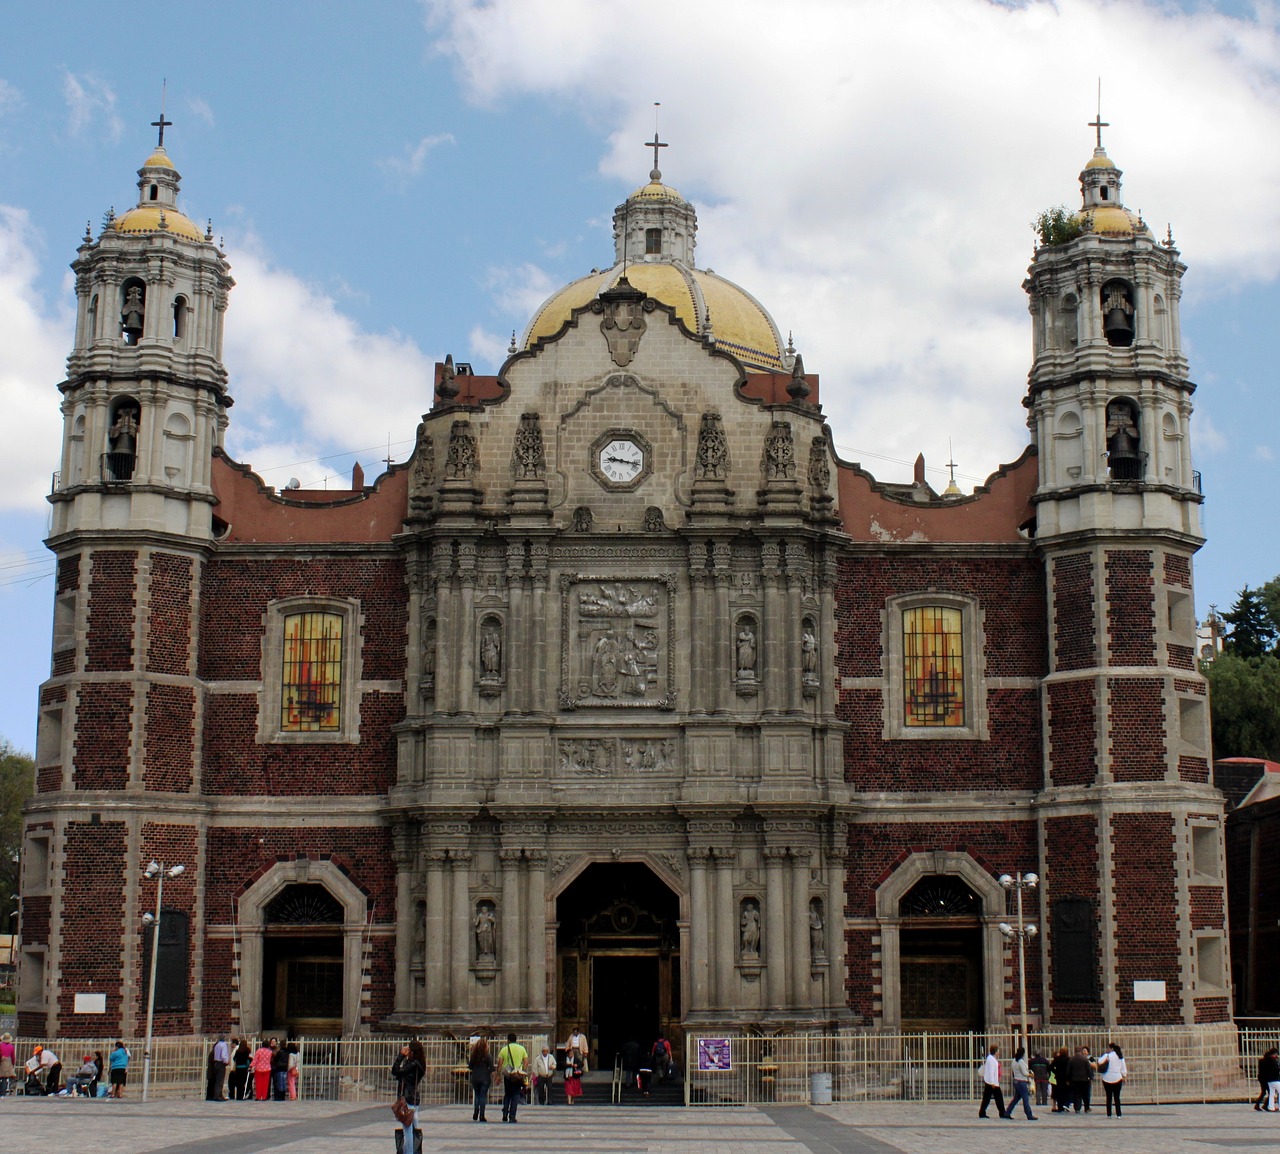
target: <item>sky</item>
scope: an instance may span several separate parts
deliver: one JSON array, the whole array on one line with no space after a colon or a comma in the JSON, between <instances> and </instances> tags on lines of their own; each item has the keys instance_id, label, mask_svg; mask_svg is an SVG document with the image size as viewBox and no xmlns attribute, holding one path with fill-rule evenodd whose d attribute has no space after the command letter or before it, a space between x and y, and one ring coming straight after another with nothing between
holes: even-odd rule
<instances>
[{"instance_id":1,"label":"sky","mask_svg":"<svg viewBox=\"0 0 1280 1154\"><path fill-rule=\"evenodd\" d=\"M699 211L697 262L737 282L763 302L818 376L839 452L886 481L908 480L918 452L940 490L950 453L966 492L1026 447L1024 396L1032 336L1022 285L1034 246L1030 220L1050 205L1079 206L1078 174L1091 154L1100 79L1106 151L1124 173L1124 198L1162 237L1169 226L1184 261L1183 340L1196 384L1193 454L1206 494L1196 580L1199 616L1280 572L1275 494L1280 447L1280 389L1264 341L1280 310L1280 11L1274 3L936 0L655 0L625 8L592 0L447 0L180 5L105 14L98 3L52 1L7 12L0 52L0 386L8 481L0 493L0 737L34 749L37 685L49 674L53 560L42 544L61 439L59 392L74 323L71 263L86 227L136 203L136 170L151 150L164 86L168 153L182 175L181 208L221 238L235 275L224 348L234 400L226 448L273 484L346 485L357 459L371 482L387 457L404 461L430 394L433 364L448 353L492 374L546 295L612 258L611 211L648 176L655 125L663 140L662 173Z\"/></svg>"}]
</instances>

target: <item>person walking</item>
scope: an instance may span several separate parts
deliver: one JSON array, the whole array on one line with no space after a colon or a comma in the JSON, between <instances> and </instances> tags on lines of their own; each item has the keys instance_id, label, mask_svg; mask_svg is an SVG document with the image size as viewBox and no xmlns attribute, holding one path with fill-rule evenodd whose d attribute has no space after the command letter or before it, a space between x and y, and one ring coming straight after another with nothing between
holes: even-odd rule
<instances>
[{"instance_id":1,"label":"person walking","mask_svg":"<svg viewBox=\"0 0 1280 1154\"><path fill-rule=\"evenodd\" d=\"M0 1097L8 1096L11 1092L16 1075L16 1049L11 1032L0 1033Z\"/></svg>"},{"instance_id":2,"label":"person walking","mask_svg":"<svg viewBox=\"0 0 1280 1154\"><path fill-rule=\"evenodd\" d=\"M1280 1108L1280 1050L1273 1046L1259 1061L1258 1078L1267 1088L1267 1096L1266 1105L1262 1108L1273 1113Z\"/></svg>"},{"instance_id":3,"label":"person walking","mask_svg":"<svg viewBox=\"0 0 1280 1154\"><path fill-rule=\"evenodd\" d=\"M277 1042L275 1038L268 1041L264 1039L260 1043L253 1056L251 1064L254 1081L254 1098L258 1101L265 1101L269 1097L273 1055Z\"/></svg>"},{"instance_id":4,"label":"person walking","mask_svg":"<svg viewBox=\"0 0 1280 1154\"><path fill-rule=\"evenodd\" d=\"M584 1066L582 1056L576 1048L571 1048L566 1052L565 1067L565 1087L566 1103L571 1106L583 1093L581 1080L584 1072Z\"/></svg>"},{"instance_id":5,"label":"person walking","mask_svg":"<svg viewBox=\"0 0 1280 1154\"><path fill-rule=\"evenodd\" d=\"M469 1077L473 1093L473 1122L487 1122L485 1111L490 1088L493 1082L495 1066L487 1038L482 1035L477 1037L471 1048L468 1058Z\"/></svg>"},{"instance_id":6,"label":"person walking","mask_svg":"<svg viewBox=\"0 0 1280 1154\"><path fill-rule=\"evenodd\" d=\"M110 1087L110 1096L118 1099L123 1097L127 1079L127 1073L131 1055L122 1040L118 1040L108 1056L107 1062Z\"/></svg>"},{"instance_id":7,"label":"person walking","mask_svg":"<svg viewBox=\"0 0 1280 1154\"><path fill-rule=\"evenodd\" d=\"M499 1051L498 1064L502 1076L504 1093L502 1111L502 1122L516 1123L518 1106L522 1098L528 1074L529 1056L525 1047L518 1042L515 1033L508 1033L507 1044Z\"/></svg>"},{"instance_id":8,"label":"person walking","mask_svg":"<svg viewBox=\"0 0 1280 1154\"><path fill-rule=\"evenodd\" d=\"M1109 1118L1112 1113L1112 1107L1114 1102L1116 1118L1122 1117L1121 1100L1121 1089L1127 1074L1127 1065L1122 1051L1119 1045L1111 1042L1097 1062L1097 1070L1102 1080L1106 1101L1106 1113Z\"/></svg>"},{"instance_id":9,"label":"person walking","mask_svg":"<svg viewBox=\"0 0 1280 1154\"><path fill-rule=\"evenodd\" d=\"M1041 1050L1036 1050L1028 1063L1035 1082L1036 1102L1037 1106L1047 1105L1049 1100L1050 1080L1050 1063Z\"/></svg>"},{"instance_id":10,"label":"person walking","mask_svg":"<svg viewBox=\"0 0 1280 1154\"><path fill-rule=\"evenodd\" d=\"M1091 1088L1095 1066L1089 1055L1088 1046L1080 1045L1070 1059L1068 1071L1073 1111L1078 1113L1082 1110L1088 1114L1091 1110Z\"/></svg>"},{"instance_id":11,"label":"person walking","mask_svg":"<svg viewBox=\"0 0 1280 1154\"><path fill-rule=\"evenodd\" d=\"M421 1042L416 1038L403 1045L391 1068L391 1075L397 1079L398 1095L410 1109L412 1117L402 1123L402 1154L420 1154L415 1141L420 1135L418 1128L419 1086L426 1073L426 1057Z\"/></svg>"},{"instance_id":12,"label":"person walking","mask_svg":"<svg viewBox=\"0 0 1280 1154\"><path fill-rule=\"evenodd\" d=\"M998 1045L992 1045L983 1063L982 1076L984 1085L979 1114L980 1119L989 1117L987 1112L990 1102L994 1099L999 1117L1007 1120L1012 1117L1006 1110L1001 1085L1001 1075Z\"/></svg>"},{"instance_id":13,"label":"person walking","mask_svg":"<svg viewBox=\"0 0 1280 1154\"><path fill-rule=\"evenodd\" d=\"M225 1035L220 1035L211 1050L207 1074L206 1101L226 1101L226 1095L224 1091L226 1071L230 1055Z\"/></svg>"},{"instance_id":14,"label":"person walking","mask_svg":"<svg viewBox=\"0 0 1280 1154\"><path fill-rule=\"evenodd\" d=\"M1032 1111L1030 1095L1032 1076L1029 1064L1025 1056L1025 1048L1020 1045L1016 1049L1012 1066L1013 1096L1008 1109L1008 1116L1012 1117L1015 1108L1020 1101L1023 1106L1026 1120L1038 1120Z\"/></svg>"},{"instance_id":15,"label":"person walking","mask_svg":"<svg viewBox=\"0 0 1280 1154\"><path fill-rule=\"evenodd\" d=\"M583 1071L587 1071L588 1065L589 1047L587 1038L580 1028L575 1026L566 1045L566 1052L570 1049L576 1049L580 1057Z\"/></svg>"},{"instance_id":16,"label":"person walking","mask_svg":"<svg viewBox=\"0 0 1280 1154\"><path fill-rule=\"evenodd\" d=\"M548 1105L550 1101L550 1088L553 1082L556 1065L556 1058L550 1051L548 1046L544 1045L540 1053L534 1060L533 1068L534 1082L537 1103L541 1105Z\"/></svg>"}]
</instances>

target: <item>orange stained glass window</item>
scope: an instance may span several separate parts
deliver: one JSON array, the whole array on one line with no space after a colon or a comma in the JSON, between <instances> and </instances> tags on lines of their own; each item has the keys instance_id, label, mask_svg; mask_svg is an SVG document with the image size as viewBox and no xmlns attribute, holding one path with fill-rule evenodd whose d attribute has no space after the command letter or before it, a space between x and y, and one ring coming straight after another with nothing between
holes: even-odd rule
<instances>
[{"instance_id":1,"label":"orange stained glass window","mask_svg":"<svg viewBox=\"0 0 1280 1154\"><path fill-rule=\"evenodd\" d=\"M339 730L342 669L342 615L320 612L303 612L285 617L281 704L281 729L291 732L319 732Z\"/></svg>"},{"instance_id":2,"label":"orange stained glass window","mask_svg":"<svg viewBox=\"0 0 1280 1154\"><path fill-rule=\"evenodd\" d=\"M964 664L961 609L938 606L922 606L905 610L903 615L904 693L904 716L906 725L912 727L949 727L965 725Z\"/></svg>"}]
</instances>

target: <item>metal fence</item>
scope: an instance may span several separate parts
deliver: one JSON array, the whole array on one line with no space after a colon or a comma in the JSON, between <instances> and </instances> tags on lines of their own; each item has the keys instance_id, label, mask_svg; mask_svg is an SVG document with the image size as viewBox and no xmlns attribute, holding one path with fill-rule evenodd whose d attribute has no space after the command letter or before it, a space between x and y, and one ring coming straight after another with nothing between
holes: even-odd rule
<instances>
[{"instance_id":1,"label":"metal fence","mask_svg":"<svg viewBox=\"0 0 1280 1154\"><path fill-rule=\"evenodd\" d=\"M829 1090L835 1102L884 1101L939 1102L976 1100L981 1094L980 1065L989 1045L999 1044L1008 1085L1008 1065L1019 1039L1007 1032L881 1034L869 1032L775 1035L729 1034L713 1039L689 1033L683 1062L686 1104L707 1106L767 1103L807 1103ZM1095 1056L1113 1039L1122 1045L1129 1069L1124 1096L1131 1102L1242 1100L1256 1093L1257 1058L1270 1046L1280 1044L1280 1024L1248 1024L1216 1043L1201 1031L1172 1028L1106 1030L1053 1030L1032 1034L1028 1050L1049 1056L1060 1047L1087 1045ZM389 1102L395 1095L390 1069L403 1039L395 1036L297 1039L300 1051L299 1097L312 1100ZM155 1038L150 1093L159 1098L200 1098L205 1092L208 1059L214 1038ZM423 1038L428 1070L422 1089L424 1104L462 1104L471 1101L466 1039ZM63 1060L66 1073L74 1072L83 1054L109 1054L116 1037L48 1041ZM140 1094L143 1060L142 1040L125 1038L132 1054L127 1094ZM30 1055L36 1040L17 1039L19 1066ZM546 1039L538 1035L519 1039L536 1055Z\"/></svg>"},{"instance_id":2,"label":"metal fence","mask_svg":"<svg viewBox=\"0 0 1280 1154\"><path fill-rule=\"evenodd\" d=\"M1009 1062L1020 1040L1011 1032L923 1033L750 1036L686 1037L685 1103L696 1106L821 1102L828 1096L834 1102L901 1101L975 1101L982 1096L981 1064L991 1044L999 1045L1007 1089ZM1199 1031L1170 1028L1143 1030L1130 1028L1122 1031L1052 1030L1030 1035L1028 1055L1041 1051L1049 1059L1059 1048L1086 1045L1095 1057L1113 1040L1122 1046L1127 1062L1125 1099L1135 1102L1238 1100L1256 1091L1256 1057L1276 1041L1275 1030L1257 1038L1242 1029L1236 1046L1215 1049Z\"/></svg>"}]
</instances>

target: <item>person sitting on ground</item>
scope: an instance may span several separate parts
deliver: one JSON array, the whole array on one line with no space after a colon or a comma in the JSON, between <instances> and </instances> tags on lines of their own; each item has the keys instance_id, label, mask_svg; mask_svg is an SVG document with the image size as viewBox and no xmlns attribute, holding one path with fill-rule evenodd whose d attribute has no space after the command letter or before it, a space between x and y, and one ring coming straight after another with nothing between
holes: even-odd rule
<instances>
[{"instance_id":1,"label":"person sitting on ground","mask_svg":"<svg viewBox=\"0 0 1280 1154\"><path fill-rule=\"evenodd\" d=\"M88 1096L88 1086L97 1079L97 1071L92 1054L85 1054L80 1068L66 1079L66 1088L60 1092L62 1096L69 1096L74 1097L82 1094Z\"/></svg>"}]
</instances>

